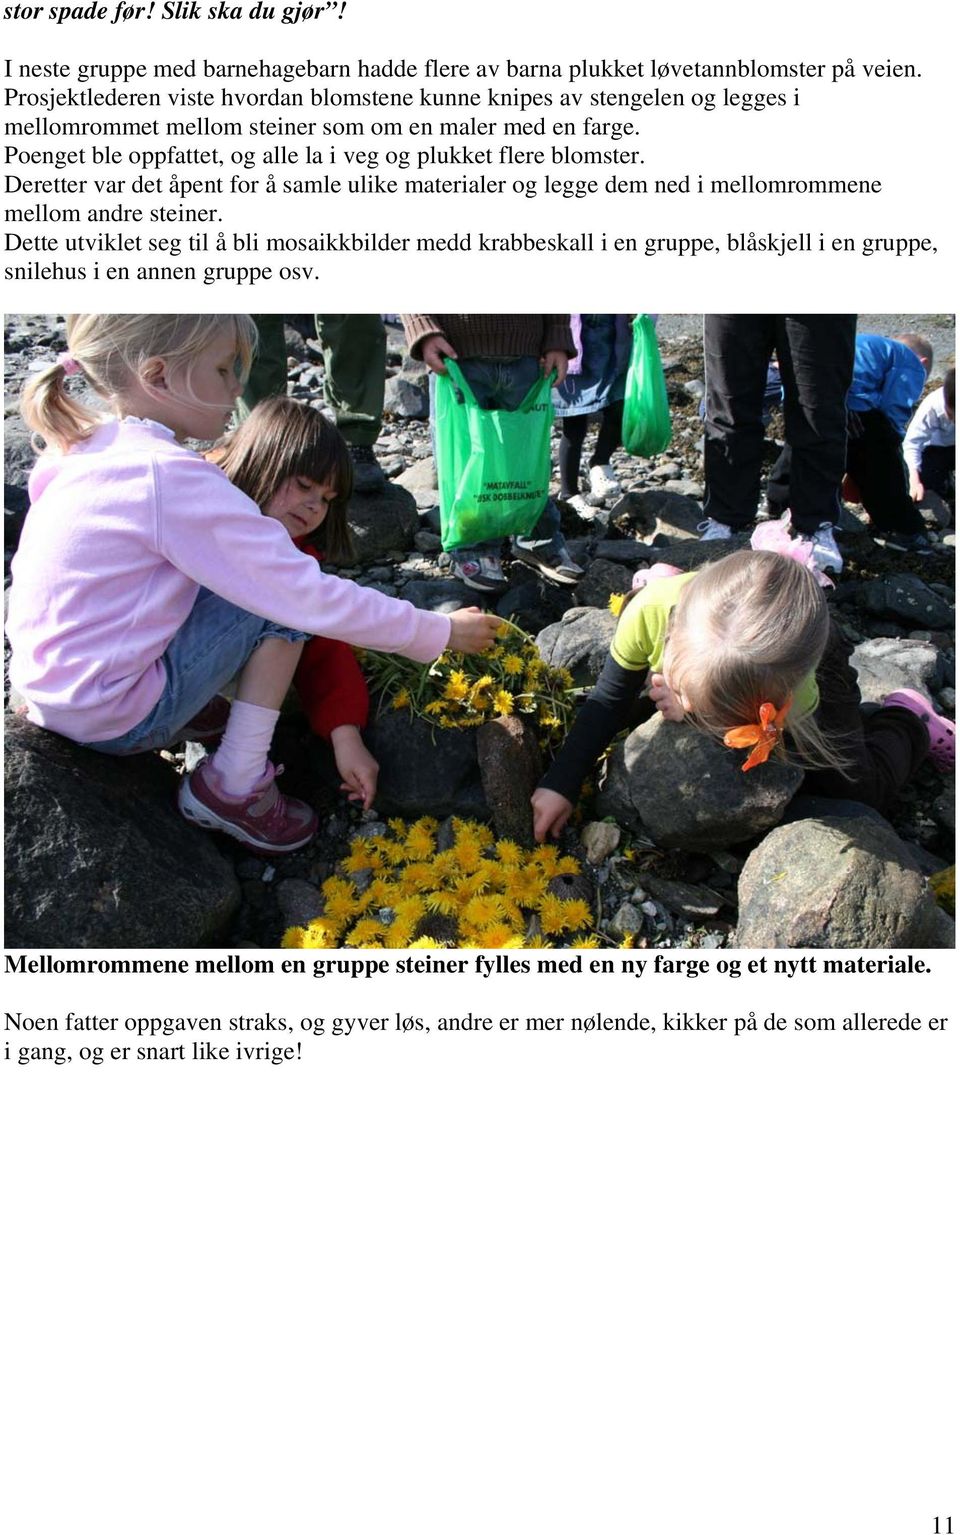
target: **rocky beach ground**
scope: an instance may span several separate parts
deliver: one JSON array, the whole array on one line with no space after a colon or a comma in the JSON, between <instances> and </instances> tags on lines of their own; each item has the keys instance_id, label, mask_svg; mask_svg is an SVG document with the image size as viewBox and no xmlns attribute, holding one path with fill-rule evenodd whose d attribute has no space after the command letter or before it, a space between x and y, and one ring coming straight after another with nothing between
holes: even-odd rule
<instances>
[{"instance_id":1,"label":"rocky beach ground","mask_svg":"<svg viewBox=\"0 0 960 1535\"><path fill-rule=\"evenodd\" d=\"M442 823L433 843L435 857L458 845L451 816L492 819L496 836L522 838L524 807L536 765L515 729L436 730L396 709L383 709L372 720L368 741L383 767L377 807L364 815L341 802L329 754L292 708L280 724L275 755L287 765L285 784L313 802L322 817L320 835L306 850L272 864L180 823L172 806L177 777L189 760L181 753L137 763L107 762L7 716L7 943L47 947L213 944L276 948L285 930L323 916L331 898L320 887L335 876L369 884L370 872L341 866L355 838L390 840L389 817L433 816ZM929 878L954 862L953 782L926 765L907 788L888 822L857 805L805 801L796 770L784 768L747 794L737 772L728 780L694 739L681 753L653 720L611 753L606 784L565 835L562 853L580 864L547 871L556 900L583 900L590 910L579 940L667 947L777 946L904 946L953 941L929 892ZM700 545L703 371L699 316L663 316L658 328L675 433L668 451L646 461L618 452L612 461L622 489L588 524L563 508L566 540L585 573L575 589L550 586L523 565L508 567L509 587L489 605L535 638L540 655L586 688L602 662L614 626L608 598L628 589L634 569L662 559L688 569L717 551ZM839 625L853 646L864 700L876 701L896 686L921 687L943 713L954 714L954 532L942 502L926 511L935 552L923 558L892 553L876 543L857 508L846 508L839 538L846 565L830 598ZM388 485L350 503L356 562L339 573L425 606L449 609L477 599L453 578L440 549L425 370L406 356L399 327L389 326L385 425L376 449ZM27 507L25 484L34 453L16 407L27 372L63 347L63 317L7 316L5 361L5 549L8 571ZM324 366L307 317L288 317L290 392L313 403L322 400ZM947 316L863 316L860 328L893 334L904 327L933 333L936 378L953 359L953 325ZM527 938L565 945L573 936L530 912ZM415 933L448 943L456 930L439 910L419 923ZM367 914L383 942L397 915L389 908ZM783 426L775 412L768 431L771 461ZM698 815L687 814L688 786Z\"/></svg>"}]
</instances>

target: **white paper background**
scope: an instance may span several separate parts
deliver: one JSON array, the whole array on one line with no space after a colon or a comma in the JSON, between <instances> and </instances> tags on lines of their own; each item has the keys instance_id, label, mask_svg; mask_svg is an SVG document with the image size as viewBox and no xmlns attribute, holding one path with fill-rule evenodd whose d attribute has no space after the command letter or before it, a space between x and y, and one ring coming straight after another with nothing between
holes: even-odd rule
<instances>
[{"instance_id":1,"label":"white paper background","mask_svg":"<svg viewBox=\"0 0 960 1535\"><path fill-rule=\"evenodd\" d=\"M5 1525L16 1535L128 1535L332 1531L335 1535L641 1531L656 1535L933 1535L935 1517L960 1519L956 1469L956 1025L943 1032L865 1036L578 1036L358 1037L310 1041L301 1064L3 1067ZM917 58L926 89L817 88L818 110L745 119L649 117L655 174L739 170L727 136L736 128L756 173L883 174L908 218L938 238L939 258L918 262L704 260L690 265L592 260L324 258L322 283L238 291L184 287L149 292L156 309L566 309L589 300L619 310L802 309L943 312L955 307L955 209L947 195L950 58L931 14L920 33L900 6L854 11L692 5L657 16L569 7L362 6L351 0L346 21L308 29L276 26L8 27L11 58L261 57L632 58ZM653 981L396 978L366 985L274 977L211 981L6 978L4 1008L27 1013L394 1013L526 1013L697 1009L718 1012L948 1014L955 991L955 955L936 953L930 978ZM142 289L8 285L7 311L147 307ZM538 202L496 214L504 229L614 225L623 207ZM832 227L780 201L741 215L743 228ZM843 199L831 213L837 229L868 230L872 205ZM668 218L672 229L709 227L711 210L699 202ZM418 226L372 203L359 228ZM452 205L437 227L480 220ZM324 227L317 209L303 208L303 228Z\"/></svg>"}]
</instances>

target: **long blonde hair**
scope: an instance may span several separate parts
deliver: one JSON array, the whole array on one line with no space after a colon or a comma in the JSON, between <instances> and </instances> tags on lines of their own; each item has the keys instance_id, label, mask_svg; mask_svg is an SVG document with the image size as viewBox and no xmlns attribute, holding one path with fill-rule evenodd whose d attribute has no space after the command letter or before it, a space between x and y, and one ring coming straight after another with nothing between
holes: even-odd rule
<instances>
[{"instance_id":1,"label":"long blonde hair","mask_svg":"<svg viewBox=\"0 0 960 1535\"><path fill-rule=\"evenodd\" d=\"M672 691L684 697L691 722L720 739L732 728L758 722L761 703L771 703L780 711L822 659L830 631L830 619L824 594L811 572L794 560L773 551L742 550L702 568L685 587L673 612L664 659ZM795 757L803 766L845 771L849 761L842 747L827 740L812 713L789 712L785 727L793 743Z\"/></svg>"},{"instance_id":2,"label":"long blonde hair","mask_svg":"<svg viewBox=\"0 0 960 1535\"><path fill-rule=\"evenodd\" d=\"M227 329L233 330L242 378L247 377L258 337L253 319L246 315L67 315L67 354L29 379L21 396L21 412L28 426L47 444L63 452L90 435L103 418L68 392L68 379L75 372L81 373L92 388L112 406L117 406L151 360L162 358L182 378L186 398L192 398L190 371L203 352Z\"/></svg>"}]
</instances>

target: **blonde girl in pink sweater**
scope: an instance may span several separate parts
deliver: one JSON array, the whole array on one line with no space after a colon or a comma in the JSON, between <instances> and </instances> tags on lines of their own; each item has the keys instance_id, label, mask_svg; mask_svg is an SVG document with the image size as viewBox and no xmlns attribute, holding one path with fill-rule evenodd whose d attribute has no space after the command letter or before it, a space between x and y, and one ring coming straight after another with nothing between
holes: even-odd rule
<instances>
[{"instance_id":1,"label":"blonde girl in pink sweater","mask_svg":"<svg viewBox=\"0 0 960 1535\"><path fill-rule=\"evenodd\" d=\"M256 343L256 329L248 315L69 315L66 352L27 383L22 402L23 417L47 444L30 478L31 507L15 559L8 625L13 654L10 676L34 722L102 752L120 755L155 749L209 728L209 706L225 683L237 675L236 693L220 746L181 783L179 803L185 817L271 855L305 845L317 828L311 807L279 792L268 754L279 710L307 637L316 633L430 662L447 647L477 653L491 642L499 621L472 608L439 615L327 574L212 463L185 445L187 439L209 442L221 436L242 388ZM108 403L109 413L95 413L71 393L70 380L80 376Z\"/></svg>"}]
</instances>

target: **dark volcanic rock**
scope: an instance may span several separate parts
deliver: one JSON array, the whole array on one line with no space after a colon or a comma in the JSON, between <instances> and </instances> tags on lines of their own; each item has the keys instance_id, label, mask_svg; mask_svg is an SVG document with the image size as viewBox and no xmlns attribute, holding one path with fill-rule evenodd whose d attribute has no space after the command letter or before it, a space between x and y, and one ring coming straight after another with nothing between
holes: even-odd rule
<instances>
[{"instance_id":1,"label":"dark volcanic rock","mask_svg":"<svg viewBox=\"0 0 960 1535\"><path fill-rule=\"evenodd\" d=\"M689 725L666 722L657 714L634 731L610 753L606 780L598 800L597 813L634 827L642 826L659 847L703 850L728 847L764 833L780 821L803 776L799 768L771 760L747 773L741 772L745 753L729 749Z\"/></svg>"},{"instance_id":2,"label":"dark volcanic rock","mask_svg":"<svg viewBox=\"0 0 960 1535\"><path fill-rule=\"evenodd\" d=\"M374 716L364 733L367 745L380 764L376 804L378 812L415 819L425 814L442 818L451 815L485 818L487 808L479 774L475 730L433 729L427 722L414 717L406 711L387 710Z\"/></svg>"},{"instance_id":3,"label":"dark volcanic rock","mask_svg":"<svg viewBox=\"0 0 960 1535\"><path fill-rule=\"evenodd\" d=\"M564 668L570 671L578 685L585 686L595 681L606 659L618 621L608 610L588 607L571 608L560 621L541 630L536 639L537 648L543 660L552 666Z\"/></svg>"},{"instance_id":4,"label":"dark volcanic rock","mask_svg":"<svg viewBox=\"0 0 960 1535\"><path fill-rule=\"evenodd\" d=\"M419 524L416 502L410 493L397 484L388 481L379 492L353 496L347 508L347 518L358 560L362 563L373 563L396 551L410 549Z\"/></svg>"},{"instance_id":5,"label":"dark volcanic rock","mask_svg":"<svg viewBox=\"0 0 960 1535\"><path fill-rule=\"evenodd\" d=\"M231 867L210 836L185 822L175 807L177 778L158 755L121 759L101 756L13 716L5 717L6 945L20 948L113 948L196 947L222 940L240 901L240 888Z\"/></svg>"}]
</instances>

